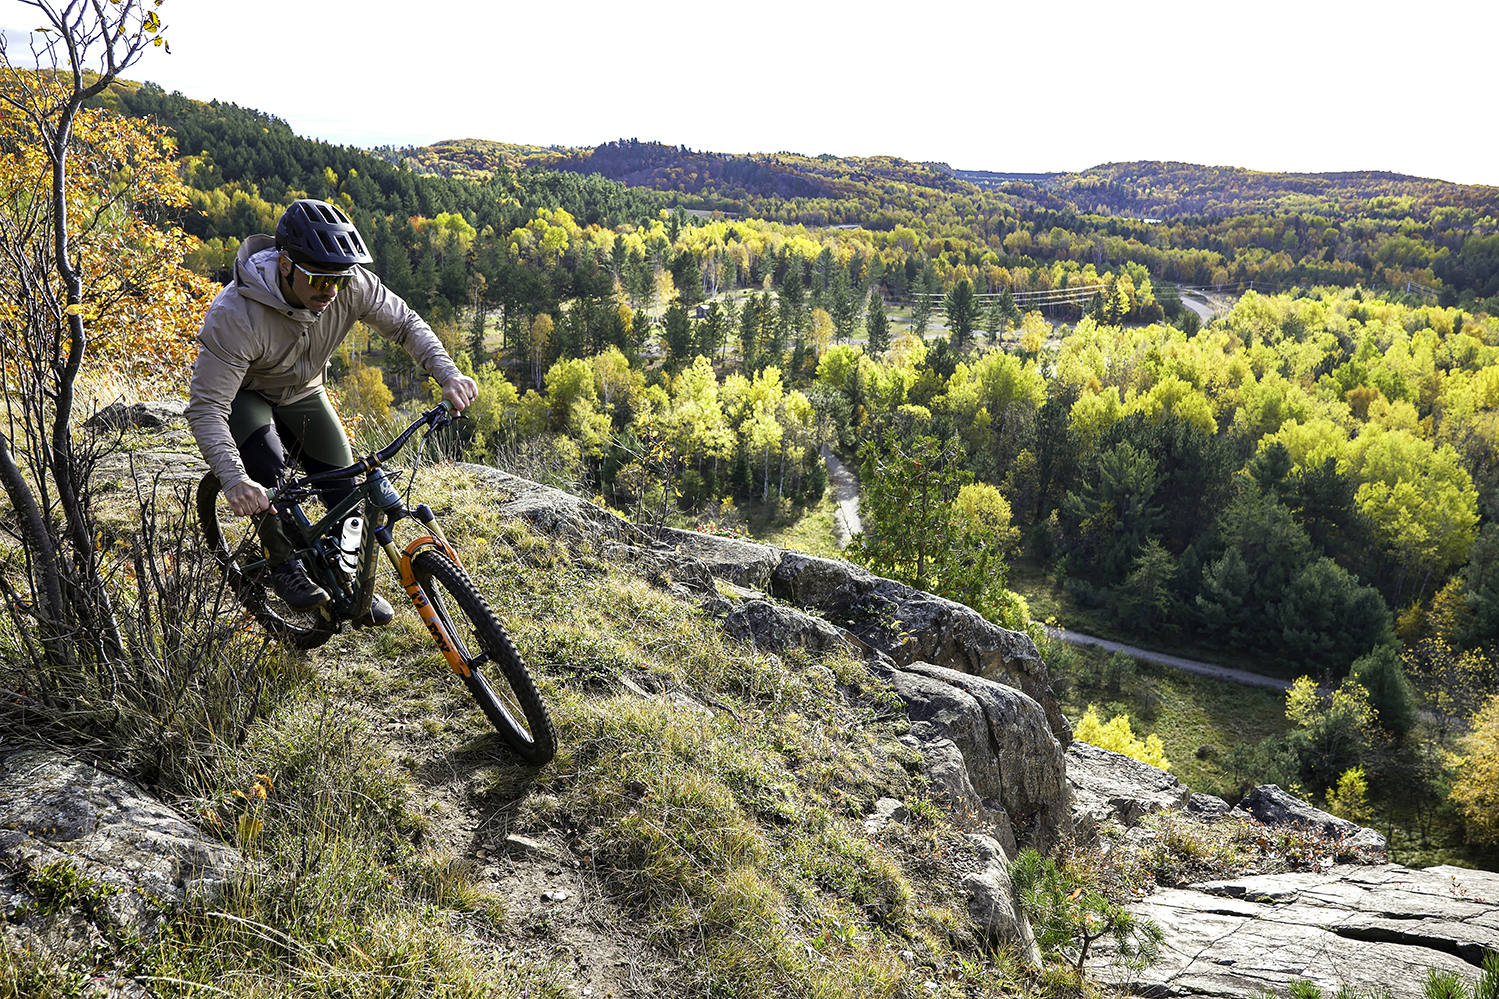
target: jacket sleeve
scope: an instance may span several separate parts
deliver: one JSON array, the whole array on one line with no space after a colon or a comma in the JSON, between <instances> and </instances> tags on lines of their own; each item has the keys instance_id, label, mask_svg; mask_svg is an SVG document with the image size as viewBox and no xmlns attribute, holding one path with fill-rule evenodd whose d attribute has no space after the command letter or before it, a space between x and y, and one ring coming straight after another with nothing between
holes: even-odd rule
<instances>
[{"instance_id":1,"label":"jacket sleeve","mask_svg":"<svg viewBox=\"0 0 1499 999\"><path fill-rule=\"evenodd\" d=\"M194 364L185 414L194 437L211 470L226 489L248 478L228 423L232 401L244 383L250 361L225 345L247 343L247 331L233 329L235 317L230 309L211 308L199 333L199 353Z\"/></svg>"},{"instance_id":2,"label":"jacket sleeve","mask_svg":"<svg viewBox=\"0 0 1499 999\"><path fill-rule=\"evenodd\" d=\"M363 314L359 318L371 325L383 335L406 350L440 384L461 373L431 328L404 300L384 286L376 276L360 267L357 278L365 305Z\"/></svg>"}]
</instances>

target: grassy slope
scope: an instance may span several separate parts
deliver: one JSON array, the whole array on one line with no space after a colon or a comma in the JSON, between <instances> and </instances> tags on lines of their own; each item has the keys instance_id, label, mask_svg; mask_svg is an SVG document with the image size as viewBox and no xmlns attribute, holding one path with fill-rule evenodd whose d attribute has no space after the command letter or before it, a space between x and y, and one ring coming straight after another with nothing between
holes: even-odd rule
<instances>
[{"instance_id":1,"label":"grassy slope","mask_svg":"<svg viewBox=\"0 0 1499 999\"><path fill-rule=\"evenodd\" d=\"M1065 713L1072 719L1080 718L1090 705L1096 707L1101 720L1106 721L1121 713L1129 716L1133 732L1140 738L1153 734L1160 736L1173 774L1194 791L1236 797L1238 782L1246 775L1230 771L1225 756L1236 745L1253 746L1263 738L1289 730L1283 693L1239 686L1189 674L1147 662L1134 663L1134 674L1115 684L1104 677L1109 654L1095 647L1076 649L1070 647L1051 657L1058 680L1054 685Z\"/></svg>"},{"instance_id":2,"label":"grassy slope","mask_svg":"<svg viewBox=\"0 0 1499 999\"><path fill-rule=\"evenodd\" d=\"M207 737L164 776L187 812L242 846L254 862L230 896L191 903L152 946L113 939L103 954L60 965L17 954L0 955L0 996L67 996L101 964L153 982L162 995L436 996L628 994L633 984L656 996L943 996L1076 994L1073 987L1034 980L973 939L958 878L975 857L958 829L927 799L915 756L894 739L904 722L893 695L851 659L769 655L732 642L701 611L584 550L570 551L499 519L491 496L448 468L417 480L533 666L558 721L562 747L557 760L537 773L515 765L406 609L388 629L344 635L305 658L265 651L258 717L242 743L227 745ZM878 796L906 800L912 818L869 835L862 821Z\"/></svg>"}]
</instances>

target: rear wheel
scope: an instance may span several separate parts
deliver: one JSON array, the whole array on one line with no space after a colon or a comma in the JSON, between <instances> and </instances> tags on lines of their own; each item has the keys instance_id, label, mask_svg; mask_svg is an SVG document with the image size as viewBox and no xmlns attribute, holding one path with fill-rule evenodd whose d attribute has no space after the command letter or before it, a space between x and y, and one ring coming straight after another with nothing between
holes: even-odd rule
<instances>
[{"instance_id":1,"label":"rear wheel","mask_svg":"<svg viewBox=\"0 0 1499 999\"><path fill-rule=\"evenodd\" d=\"M258 518L236 516L225 499L216 476L209 474L199 484L196 497L200 527L209 546L220 565L236 599L265 631L287 646L304 650L318 647L327 642L340 628L327 614L327 606L299 611L278 598L269 585L269 572L263 565L265 557L256 526ZM244 567L262 563L253 572Z\"/></svg>"},{"instance_id":2,"label":"rear wheel","mask_svg":"<svg viewBox=\"0 0 1499 999\"><path fill-rule=\"evenodd\" d=\"M465 572L442 552L430 548L415 554L411 565L417 582L471 672L463 680L486 716L508 743L528 762L538 767L552 760L556 750L555 733L549 714L521 657L485 599L478 592Z\"/></svg>"}]
</instances>

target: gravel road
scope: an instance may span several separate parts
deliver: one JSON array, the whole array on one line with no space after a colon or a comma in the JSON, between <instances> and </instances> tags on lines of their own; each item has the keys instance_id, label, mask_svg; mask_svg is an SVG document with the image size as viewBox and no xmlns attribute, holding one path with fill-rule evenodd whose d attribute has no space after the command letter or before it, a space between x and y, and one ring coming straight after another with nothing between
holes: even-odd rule
<instances>
[{"instance_id":1,"label":"gravel road","mask_svg":"<svg viewBox=\"0 0 1499 999\"><path fill-rule=\"evenodd\" d=\"M1281 690L1289 690L1291 682L1281 679L1151 651L1118 642L1063 629L1056 629L1047 627L1048 636L1079 646L1098 646L1110 652L1122 652L1137 659L1163 664L1190 673L1236 683L1247 686Z\"/></svg>"}]
</instances>

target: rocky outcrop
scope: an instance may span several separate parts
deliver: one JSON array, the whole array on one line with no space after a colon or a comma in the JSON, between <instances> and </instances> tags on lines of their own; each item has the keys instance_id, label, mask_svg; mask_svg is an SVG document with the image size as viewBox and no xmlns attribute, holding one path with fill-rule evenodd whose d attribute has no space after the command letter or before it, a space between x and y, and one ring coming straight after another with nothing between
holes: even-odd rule
<instances>
[{"instance_id":1,"label":"rocky outcrop","mask_svg":"<svg viewBox=\"0 0 1499 999\"><path fill-rule=\"evenodd\" d=\"M1176 777L1161 769L1109 750L1074 741L1066 751L1066 777L1072 791L1072 816L1075 829L1080 837L1090 840L1106 822L1115 822L1131 827L1144 815L1165 810L1179 811L1187 807L1191 793Z\"/></svg>"},{"instance_id":2,"label":"rocky outcrop","mask_svg":"<svg viewBox=\"0 0 1499 999\"><path fill-rule=\"evenodd\" d=\"M968 893L968 905L970 916L987 945L1013 946L1037 971L1041 968L1042 957L1030 923L1018 902L1009 871L1008 857L999 843L986 836L969 834L966 838L973 845L982 864L980 869L964 875L962 885Z\"/></svg>"},{"instance_id":3,"label":"rocky outcrop","mask_svg":"<svg viewBox=\"0 0 1499 999\"><path fill-rule=\"evenodd\" d=\"M1211 822L1228 814L1232 810L1227 801L1217 796L1203 793L1194 792L1190 794L1186 809L1187 813L1204 822Z\"/></svg>"},{"instance_id":4,"label":"rocky outcrop","mask_svg":"<svg viewBox=\"0 0 1499 999\"><path fill-rule=\"evenodd\" d=\"M993 837L1012 858L1022 840L1044 850L1073 834L1063 754L1041 706L1018 690L983 678L926 663L898 664L872 650L866 665L888 682L905 704L911 728L900 740L922 754L924 774L942 794L959 822ZM728 611L723 624L728 633L774 652L793 646L816 652L850 648L847 633L821 619L794 608L750 596Z\"/></svg>"},{"instance_id":5,"label":"rocky outcrop","mask_svg":"<svg viewBox=\"0 0 1499 999\"><path fill-rule=\"evenodd\" d=\"M988 827L1009 857L1015 856L1020 840L1044 850L1070 835L1072 827L1061 747L1052 736L1042 708L1020 691L989 680L926 663L911 663L885 670L883 675L906 704L912 728L903 741L921 750L929 762L928 778L947 791L951 809Z\"/></svg>"},{"instance_id":6,"label":"rocky outcrop","mask_svg":"<svg viewBox=\"0 0 1499 999\"><path fill-rule=\"evenodd\" d=\"M1322 872L1260 875L1161 890L1131 907L1135 914L1154 920L1167 932L1162 961L1141 975L1129 976L1110 965L1106 952L1092 965L1095 976L1120 982L1132 981L1136 993L1164 997L1207 995L1248 999L1262 994L1287 995L1292 981L1304 978L1324 987L1329 995L1345 984L1366 995L1388 989L1392 999L1421 999L1428 971L1453 972L1474 980L1485 949L1499 950L1499 874L1447 867L1413 870L1396 865L1368 866L1341 865Z\"/></svg>"},{"instance_id":7,"label":"rocky outcrop","mask_svg":"<svg viewBox=\"0 0 1499 999\"><path fill-rule=\"evenodd\" d=\"M97 430L122 430L131 428L157 430L184 422L186 403L180 400L142 402L133 404L115 402L99 411L85 421L84 427Z\"/></svg>"},{"instance_id":8,"label":"rocky outcrop","mask_svg":"<svg viewBox=\"0 0 1499 999\"><path fill-rule=\"evenodd\" d=\"M1051 692L1049 675L1030 637L996 626L968 607L878 576L842 561L784 552L770 580L770 594L799 606L815 608L900 664L927 662L1015 687L1043 706L1055 735L1064 745L1071 741L1071 727Z\"/></svg>"},{"instance_id":9,"label":"rocky outcrop","mask_svg":"<svg viewBox=\"0 0 1499 999\"><path fill-rule=\"evenodd\" d=\"M825 620L763 599L753 598L729 608L723 622L724 630L733 637L753 644L757 647L777 651L790 647L799 647L815 653L829 652L837 649L846 650L851 647L841 630Z\"/></svg>"},{"instance_id":10,"label":"rocky outcrop","mask_svg":"<svg viewBox=\"0 0 1499 999\"><path fill-rule=\"evenodd\" d=\"M582 499L485 466L469 465L464 468L505 495L500 511L550 535L576 539L588 536L609 541L604 555L624 563L646 567L648 573L716 603L715 579L818 615L900 666L926 662L1014 687L1042 707L1052 735L1064 746L1071 740L1071 728L1051 690L1049 675L1030 637L998 627L964 605L925 593L839 560L814 557L740 539L669 529L649 533ZM741 636L774 619L774 612L758 607L734 618L733 629ZM760 639L769 638L771 629L759 627Z\"/></svg>"},{"instance_id":11,"label":"rocky outcrop","mask_svg":"<svg viewBox=\"0 0 1499 999\"><path fill-rule=\"evenodd\" d=\"M51 751L27 751L0 758L0 932L8 947L55 954L65 960L79 957L101 944L105 938L151 937L168 911L191 897L212 898L243 863L237 851L204 836L173 810L128 783Z\"/></svg>"},{"instance_id":12,"label":"rocky outcrop","mask_svg":"<svg viewBox=\"0 0 1499 999\"><path fill-rule=\"evenodd\" d=\"M1092 974L1150 996L1258 997L1265 992L1286 996L1292 981L1307 979L1325 987L1329 995L1345 984L1370 994L1388 986L1394 999L1420 997L1429 969L1475 976L1485 948L1499 950L1499 875L1448 868L1413 870L1398 865L1332 864L1339 857L1383 860L1385 842L1376 832L1320 811L1271 784L1256 788L1232 809L1219 797L1192 793L1162 770L1096 747L1074 742L1066 756L1078 830L1103 832L1106 821L1129 827L1149 813L1171 811L1200 822L1235 821L1260 825L1301 828L1325 838L1327 868L1316 872L1264 873L1162 889L1129 905L1134 915L1155 921L1165 932L1162 961L1140 973L1115 967L1107 946L1089 961ZM1137 829L1115 837L1125 850L1152 840L1148 832Z\"/></svg>"},{"instance_id":13,"label":"rocky outcrop","mask_svg":"<svg viewBox=\"0 0 1499 999\"><path fill-rule=\"evenodd\" d=\"M1368 860L1383 860L1386 853L1385 837L1375 831L1317 809L1273 785L1262 785L1255 788L1240 801L1231 814L1252 818L1266 826L1290 825L1312 830L1340 841L1340 849Z\"/></svg>"}]
</instances>

